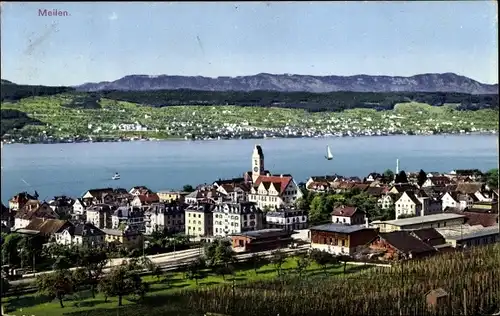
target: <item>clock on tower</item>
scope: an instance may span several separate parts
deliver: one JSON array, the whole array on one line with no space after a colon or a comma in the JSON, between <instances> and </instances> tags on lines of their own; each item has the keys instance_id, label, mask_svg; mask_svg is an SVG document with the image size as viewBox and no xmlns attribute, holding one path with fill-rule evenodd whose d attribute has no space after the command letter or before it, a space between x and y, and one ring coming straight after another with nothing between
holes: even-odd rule
<instances>
[{"instance_id":1,"label":"clock on tower","mask_svg":"<svg viewBox=\"0 0 500 316\"><path fill-rule=\"evenodd\" d=\"M258 172L259 170L259 169L256 165L253 170L254 172Z\"/></svg>"}]
</instances>

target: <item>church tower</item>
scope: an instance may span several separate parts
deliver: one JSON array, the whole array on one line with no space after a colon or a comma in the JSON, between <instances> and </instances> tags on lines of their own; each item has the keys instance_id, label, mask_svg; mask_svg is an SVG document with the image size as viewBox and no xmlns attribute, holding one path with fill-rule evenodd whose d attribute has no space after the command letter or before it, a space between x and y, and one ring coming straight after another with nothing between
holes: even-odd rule
<instances>
[{"instance_id":1,"label":"church tower","mask_svg":"<svg viewBox=\"0 0 500 316\"><path fill-rule=\"evenodd\" d=\"M252 156L252 167L251 172L252 170L252 180L255 184L255 182L260 175L264 175L264 156L263 151L260 145L255 145Z\"/></svg>"}]
</instances>

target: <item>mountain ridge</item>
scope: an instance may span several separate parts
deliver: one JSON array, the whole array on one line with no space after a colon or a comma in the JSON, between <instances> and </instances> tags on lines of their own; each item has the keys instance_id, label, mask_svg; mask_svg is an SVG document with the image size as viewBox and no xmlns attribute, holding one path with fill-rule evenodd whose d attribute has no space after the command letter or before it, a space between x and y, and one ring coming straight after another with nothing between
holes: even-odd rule
<instances>
[{"instance_id":1,"label":"mountain ridge","mask_svg":"<svg viewBox=\"0 0 500 316\"><path fill-rule=\"evenodd\" d=\"M128 75L113 81L91 82L72 87L79 91L123 90L128 91L169 90L184 89L210 91L268 91L291 92L308 92L319 93L345 91L360 92L452 92L474 94L498 94L498 84L485 84L465 76L449 73L429 73L419 74L407 77L402 76L370 75L363 74L348 76L323 76L292 74L281 74L259 73L255 75L228 77L230 76L208 77L202 76L152 75L138 74Z\"/></svg>"}]
</instances>

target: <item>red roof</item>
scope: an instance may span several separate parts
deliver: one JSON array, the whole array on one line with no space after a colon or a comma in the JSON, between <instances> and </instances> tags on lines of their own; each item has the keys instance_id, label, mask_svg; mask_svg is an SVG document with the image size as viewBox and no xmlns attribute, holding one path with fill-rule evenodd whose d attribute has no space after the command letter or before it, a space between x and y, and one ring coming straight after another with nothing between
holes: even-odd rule
<instances>
[{"instance_id":1,"label":"red roof","mask_svg":"<svg viewBox=\"0 0 500 316\"><path fill-rule=\"evenodd\" d=\"M140 199L141 203L149 204L152 203L159 202L159 196L155 193L151 194L144 194L138 195L139 199Z\"/></svg>"},{"instance_id":2,"label":"red roof","mask_svg":"<svg viewBox=\"0 0 500 316\"><path fill-rule=\"evenodd\" d=\"M264 183L264 185L271 183L278 189L279 189L279 193L282 194L286 189L288 185L292 180L292 177L288 176L264 176L260 175L256 180L254 186L257 187L262 183Z\"/></svg>"},{"instance_id":3,"label":"red roof","mask_svg":"<svg viewBox=\"0 0 500 316\"><path fill-rule=\"evenodd\" d=\"M342 207L335 208L331 214L332 215L336 216L351 217L356 213L357 209L356 207L348 206L340 206Z\"/></svg>"}]
</instances>

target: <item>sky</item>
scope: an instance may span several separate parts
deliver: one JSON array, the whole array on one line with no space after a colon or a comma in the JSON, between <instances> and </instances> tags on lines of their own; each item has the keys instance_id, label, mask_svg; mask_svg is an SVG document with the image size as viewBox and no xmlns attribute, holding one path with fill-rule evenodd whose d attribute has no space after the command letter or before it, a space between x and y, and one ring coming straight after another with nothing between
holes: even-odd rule
<instances>
[{"instance_id":1,"label":"sky","mask_svg":"<svg viewBox=\"0 0 500 316\"><path fill-rule=\"evenodd\" d=\"M498 42L497 9L494 1L475 1L397 2L188 2L140 2L130 3L108 2L2 3L1 22L1 77L19 84L76 85L88 82L113 81L130 74L209 76L241 76L261 73L317 75L354 75L358 74L411 76L416 74L453 72L486 83L498 83ZM67 11L69 16L39 16L39 9Z\"/></svg>"}]
</instances>

